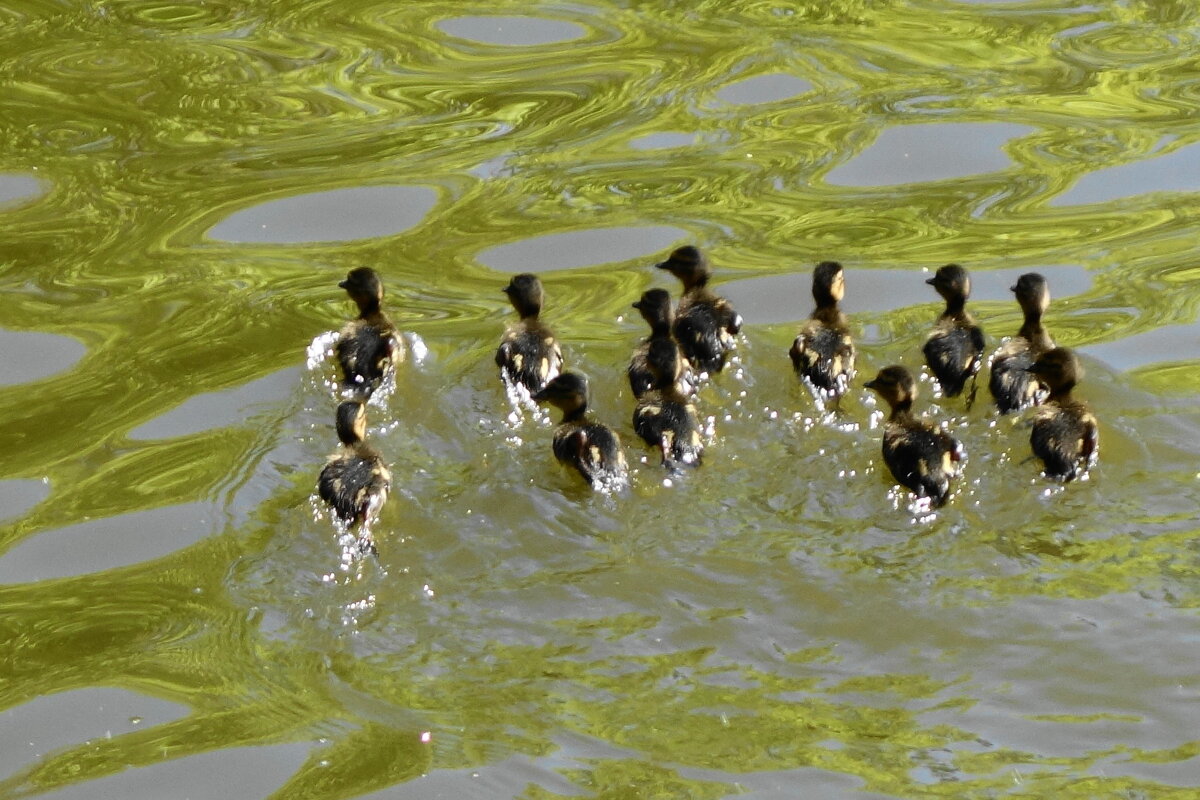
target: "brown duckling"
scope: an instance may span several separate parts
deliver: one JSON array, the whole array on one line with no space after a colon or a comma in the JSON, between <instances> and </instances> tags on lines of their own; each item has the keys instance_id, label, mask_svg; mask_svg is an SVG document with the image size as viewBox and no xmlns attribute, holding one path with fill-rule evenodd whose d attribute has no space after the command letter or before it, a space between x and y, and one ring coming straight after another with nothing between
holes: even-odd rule
<instances>
[{"instance_id":1,"label":"brown duckling","mask_svg":"<svg viewBox=\"0 0 1200 800\"><path fill-rule=\"evenodd\" d=\"M636 349L631 359L627 372L633 394L637 399L654 388L655 378L647 359L651 343L658 340L666 340L678 347L672 333L673 315L669 293L663 289L652 289L645 292L640 299L632 304L641 314L650 327L652 333ZM690 367L685 364L679 382L679 391L685 395L691 395L694 391Z\"/></svg>"},{"instance_id":2,"label":"brown duckling","mask_svg":"<svg viewBox=\"0 0 1200 800\"><path fill-rule=\"evenodd\" d=\"M560 463L571 465L595 488L610 490L620 488L628 483L628 469L618 435L605 425L588 419L589 391L586 377L570 371L559 374L531 398L539 402L546 401L563 411L563 416L554 433L552 446L554 454Z\"/></svg>"},{"instance_id":3,"label":"brown duckling","mask_svg":"<svg viewBox=\"0 0 1200 800\"><path fill-rule=\"evenodd\" d=\"M896 365L883 368L875 378L865 384L888 402L891 412L884 429L882 448L884 460L896 480L920 497L928 497L934 507L941 507L946 501L949 493L950 479L960 472L959 464L966 457L962 445L947 433L913 416L912 404L917 395L917 386L912 374L903 366Z\"/></svg>"},{"instance_id":4,"label":"brown duckling","mask_svg":"<svg viewBox=\"0 0 1200 800\"><path fill-rule=\"evenodd\" d=\"M926 283L933 286L946 302L946 307L924 345L925 358L946 397L954 397L962 392L968 378L974 378L981 365L984 342L982 330L965 309L965 303L969 296L971 285L967 271L957 264L950 264L940 268Z\"/></svg>"},{"instance_id":5,"label":"brown duckling","mask_svg":"<svg viewBox=\"0 0 1200 800\"><path fill-rule=\"evenodd\" d=\"M561 350L552 331L538 319L545 296L540 280L534 275L526 273L514 276L504 290L519 316L519 321L509 325L503 336L495 357L495 362L501 369L501 375L507 384L523 386L531 395L537 392L560 373L563 361Z\"/></svg>"},{"instance_id":6,"label":"brown duckling","mask_svg":"<svg viewBox=\"0 0 1200 800\"><path fill-rule=\"evenodd\" d=\"M699 465L703 451L699 424L695 408L678 388L683 362L679 348L670 340L659 339L651 342L647 354L647 362L655 378L654 389L646 393L640 398L633 415L634 430L645 442L661 451L664 464L670 467L680 464L695 466Z\"/></svg>"},{"instance_id":7,"label":"brown duckling","mask_svg":"<svg viewBox=\"0 0 1200 800\"><path fill-rule=\"evenodd\" d=\"M375 521L389 494L392 476L377 451L365 443L366 418L365 405L358 401L345 401L338 406L336 414L336 429L342 447L328 459L318 478L318 491L321 498L330 505L337 518L348 527L359 526L360 540L370 544L370 527Z\"/></svg>"},{"instance_id":8,"label":"brown duckling","mask_svg":"<svg viewBox=\"0 0 1200 800\"><path fill-rule=\"evenodd\" d=\"M390 370L405 359L405 348L393 324L381 310L384 288L379 275L370 267L360 267L350 271L345 279L338 284L359 307L359 316L344 327L335 345L335 354L342 371L345 388L362 397L369 397L379 386Z\"/></svg>"},{"instance_id":9,"label":"brown duckling","mask_svg":"<svg viewBox=\"0 0 1200 800\"><path fill-rule=\"evenodd\" d=\"M1071 392L1084 373L1078 359L1070 349L1058 347L1048 350L1026 369L1045 385L1048 395L1043 405L1036 409L1032 420L1031 445L1034 454L1043 461L1046 477L1069 481L1088 469L1098 457L1098 423L1086 404L1071 397Z\"/></svg>"},{"instance_id":10,"label":"brown duckling","mask_svg":"<svg viewBox=\"0 0 1200 800\"><path fill-rule=\"evenodd\" d=\"M992 357L989 388L1002 415L1040 404L1045 396L1037 380L1028 370L1040 355L1056 346L1040 320L1050 303L1050 293L1045 278L1038 273L1027 273L1020 276L1016 284L1011 287L1024 314L1024 322L1017 335L1000 346Z\"/></svg>"},{"instance_id":11,"label":"brown duckling","mask_svg":"<svg viewBox=\"0 0 1200 800\"><path fill-rule=\"evenodd\" d=\"M655 264L657 268L667 270L681 280L683 289L673 325L674 334L684 355L696 370L712 374L723 368L742 325L742 319L727 301L713 293L706 285L712 273L709 263L699 249L693 246L683 246L672 252L666 261Z\"/></svg>"},{"instance_id":12,"label":"brown duckling","mask_svg":"<svg viewBox=\"0 0 1200 800\"><path fill-rule=\"evenodd\" d=\"M795 339L789 352L794 368L799 375L827 397L838 398L845 392L853 376L856 353L845 316L837 305L845 295L844 270L838 262L825 261L814 269L812 290L816 308Z\"/></svg>"}]
</instances>

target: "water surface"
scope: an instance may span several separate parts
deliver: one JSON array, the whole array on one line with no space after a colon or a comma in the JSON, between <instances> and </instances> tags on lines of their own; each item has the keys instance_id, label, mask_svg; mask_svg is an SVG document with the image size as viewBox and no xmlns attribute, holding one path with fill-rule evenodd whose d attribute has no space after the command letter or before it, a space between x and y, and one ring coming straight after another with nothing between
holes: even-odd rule
<instances>
[{"instance_id":1,"label":"water surface","mask_svg":"<svg viewBox=\"0 0 1200 800\"><path fill-rule=\"evenodd\" d=\"M0 341L0 797L607 798L1179 798L1200 791L1196 664L1200 410L1194 161L1198 10L1186 2L881 2L676 4L589 2L568 5L412 3L16 3L0 27L3 127ZM1051 280L1050 332L1080 353L1088 374L1078 390L1101 419L1101 461L1084 482L1049 485L1030 461L1024 421L995 416L984 387L974 407L940 398L926 378L917 407L961 438L970 456L953 501L935 516L914 511L880 464L879 406L861 384L882 365L916 365L938 303L923 278L946 262L964 263L976 279L972 306L994 346L1021 325L1008 285L1025 270ZM626 359L646 331L630 305L647 288L678 283L651 265L684 241L702 245L747 323L734 365L699 394L710 446L702 469L670 479L632 433ZM312 490L326 456L335 451L333 367L321 356L353 310L336 283L363 263L384 275L389 314L428 355L401 365L394 392L369 406L369 435L396 481L377 528L378 558L348 555ZM591 377L594 413L621 433L634 472L628 493L600 497L552 461L550 417L508 407L491 358L511 311L500 289L515 271L537 271L569 365ZM811 267L829 258L848 265L846 307L861 345L860 374L835 415L823 410L794 377L785 352L811 305Z\"/></svg>"}]
</instances>

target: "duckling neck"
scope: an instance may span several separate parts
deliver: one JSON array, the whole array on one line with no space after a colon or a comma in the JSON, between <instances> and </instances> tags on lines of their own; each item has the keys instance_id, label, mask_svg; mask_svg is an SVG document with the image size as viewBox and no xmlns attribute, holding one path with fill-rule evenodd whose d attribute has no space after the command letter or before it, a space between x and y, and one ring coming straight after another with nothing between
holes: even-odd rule
<instances>
[{"instance_id":1,"label":"duckling neck","mask_svg":"<svg viewBox=\"0 0 1200 800\"><path fill-rule=\"evenodd\" d=\"M672 323L670 319L657 319L650 323L651 333L651 338L654 339L669 337L671 334Z\"/></svg>"},{"instance_id":2,"label":"duckling neck","mask_svg":"<svg viewBox=\"0 0 1200 800\"><path fill-rule=\"evenodd\" d=\"M360 314L358 318L363 319L379 314L381 309L380 302L377 298L368 298L359 301Z\"/></svg>"},{"instance_id":3,"label":"duckling neck","mask_svg":"<svg viewBox=\"0 0 1200 800\"><path fill-rule=\"evenodd\" d=\"M942 316L960 318L965 317L965 309L966 297L952 297L946 299L946 308Z\"/></svg>"},{"instance_id":4,"label":"duckling neck","mask_svg":"<svg viewBox=\"0 0 1200 800\"><path fill-rule=\"evenodd\" d=\"M538 320L540 312L540 307L525 307L517 310L522 321L535 322Z\"/></svg>"},{"instance_id":5,"label":"duckling neck","mask_svg":"<svg viewBox=\"0 0 1200 800\"><path fill-rule=\"evenodd\" d=\"M588 409L587 403L583 403L571 411L564 411L562 423L581 422L585 421Z\"/></svg>"},{"instance_id":6,"label":"duckling neck","mask_svg":"<svg viewBox=\"0 0 1200 800\"><path fill-rule=\"evenodd\" d=\"M1041 323L1041 313L1036 310L1032 310L1026 313L1024 322L1018 333L1019 336L1034 344L1041 346L1045 346L1046 341L1048 341L1048 335Z\"/></svg>"},{"instance_id":7,"label":"duckling neck","mask_svg":"<svg viewBox=\"0 0 1200 800\"><path fill-rule=\"evenodd\" d=\"M1072 403L1071 392L1075 384L1073 381L1064 385L1051 390L1047 398L1047 402L1063 405Z\"/></svg>"},{"instance_id":8,"label":"duckling neck","mask_svg":"<svg viewBox=\"0 0 1200 800\"><path fill-rule=\"evenodd\" d=\"M811 318L828 325L838 326L844 323L844 316L840 310L836 300L828 303L819 304L812 313Z\"/></svg>"},{"instance_id":9,"label":"duckling neck","mask_svg":"<svg viewBox=\"0 0 1200 800\"><path fill-rule=\"evenodd\" d=\"M912 404L912 400L905 400L899 402L893 406L890 414L889 421L899 423L905 423L912 420L912 414L911 410Z\"/></svg>"}]
</instances>

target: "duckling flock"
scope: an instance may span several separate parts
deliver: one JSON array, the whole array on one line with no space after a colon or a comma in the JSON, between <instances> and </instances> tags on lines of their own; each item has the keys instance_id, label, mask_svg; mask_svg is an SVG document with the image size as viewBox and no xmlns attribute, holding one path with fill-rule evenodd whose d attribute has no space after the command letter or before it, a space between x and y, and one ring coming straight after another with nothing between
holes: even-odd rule
<instances>
[{"instance_id":1,"label":"duckling flock","mask_svg":"<svg viewBox=\"0 0 1200 800\"><path fill-rule=\"evenodd\" d=\"M707 287L712 267L698 248L684 245L656 265L679 278L683 290L674 310L667 290L651 289L633 304L650 327L650 335L636 347L626 373L636 400L632 428L672 471L701 465L704 446L694 400L698 386L726 365L742 325L740 314ZM360 547L372 547L369 529L387 498L391 476L379 453L365 443L365 400L394 376L394 366L406 357L403 342L381 308L384 287L373 269L355 268L341 284L361 312L342 331L333 350L342 375L342 402L337 409L336 428L342 447L328 459L318 481L318 493L344 525L360 529ZM1057 346L1040 322L1051 297L1044 277L1027 272L1011 287L1025 316L1022 328L991 355L989 389L1002 415L1033 407L1030 443L1048 478L1070 481L1092 466L1098 454L1098 424L1086 405L1070 395L1084 372L1074 352ZM545 296L537 276L520 273L503 289L519 317L504 333L494 359L509 393L550 404L563 411L551 443L556 459L574 468L592 486L609 492L628 485L628 467L618 434L590 417L588 383L581 374L563 370L563 354L554 333L539 319ZM936 508L946 503L966 455L961 444L945 430L913 415L917 384L909 368L893 364L865 383L891 407L883 432L882 455L895 480ZM856 349L846 318L838 306L845 293L844 269L837 262L822 262L813 272L814 309L788 352L795 372L820 400L837 404L855 376ZM927 281L947 303L923 347L926 364L946 398L967 392L969 409L986 350L982 330L965 308L971 285L967 270L950 263Z\"/></svg>"}]
</instances>

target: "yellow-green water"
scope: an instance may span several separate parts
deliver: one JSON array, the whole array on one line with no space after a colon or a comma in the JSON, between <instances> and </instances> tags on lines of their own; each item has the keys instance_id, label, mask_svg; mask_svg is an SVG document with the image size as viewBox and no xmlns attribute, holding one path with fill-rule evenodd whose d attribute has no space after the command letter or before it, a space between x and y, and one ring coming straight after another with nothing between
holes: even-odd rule
<instances>
[{"instance_id":1,"label":"yellow-green water","mask_svg":"<svg viewBox=\"0 0 1200 800\"><path fill-rule=\"evenodd\" d=\"M1200 207L1200 13L1191 2L934 2L288 3L12 2L0 14L0 797L526 798L927 797L1195 798L1200 787L1199 633L1200 263L1194 253ZM822 420L792 374L785 350L809 308L808 270L829 257L844 262L863 375L897 360L914 366L937 307L921 270L956 260L975 272L974 308L993 345L1020 325L1007 285L1023 270L1043 271L1056 297L1046 322L1060 343L1080 349L1088 374L1080 390L1101 419L1101 461L1088 480L1060 488L1038 479L1021 424L996 418L986 402L919 404L952 425L971 455L958 497L934 519L915 519L881 471L873 402L856 386L837 426ZM648 286L673 286L649 264L684 240L704 245L748 324L737 364L700 395L715 430L703 468L666 486L633 437L623 367L643 328L628 306ZM350 563L310 498L323 458L335 445L328 364L306 365L306 348L351 313L336 281L362 263L384 274L392 317L429 355L400 369L397 392L371 411L371 439L391 464L396 488L378 526L379 558ZM510 312L499 287L525 268L540 272L569 365L591 376L596 414L621 431L635 467L631 492L595 496L553 463L545 418L512 420L490 358Z\"/></svg>"}]
</instances>

